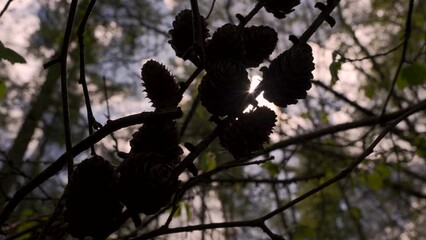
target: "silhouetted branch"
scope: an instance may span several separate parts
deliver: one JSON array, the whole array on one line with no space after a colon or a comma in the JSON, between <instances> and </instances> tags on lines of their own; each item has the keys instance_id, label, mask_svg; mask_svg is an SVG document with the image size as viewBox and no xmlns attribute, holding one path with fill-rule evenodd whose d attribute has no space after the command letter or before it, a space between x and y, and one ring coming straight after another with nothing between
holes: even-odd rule
<instances>
[{"instance_id":1,"label":"silhouetted branch","mask_svg":"<svg viewBox=\"0 0 426 240\"><path fill-rule=\"evenodd\" d=\"M5 13L12 2L14 0L8 0L8 1L5 5L1 12L0 13L0 19L2 17L4 13Z\"/></svg>"},{"instance_id":2,"label":"silhouetted branch","mask_svg":"<svg viewBox=\"0 0 426 240\"><path fill-rule=\"evenodd\" d=\"M85 70L85 54L84 52L85 48L84 41L84 37L85 27L92 11L97 0L91 0L87 8L84 16L82 21L79 26L77 32L79 48L80 67L80 76L79 83L82 85L85 102L87 114L88 124L89 135L93 134L93 129L97 129L100 127L100 123L97 122L93 115L90 98L87 86ZM91 147L91 155L95 155L94 144Z\"/></svg>"},{"instance_id":3,"label":"silhouetted branch","mask_svg":"<svg viewBox=\"0 0 426 240\"><path fill-rule=\"evenodd\" d=\"M259 156L270 152L274 150L281 149L286 147L292 145L305 142L313 139L328 135L361 127L371 126L377 124L382 125L397 118L403 114L410 111L418 105L426 102L426 99L417 104L412 106L383 116L374 117L370 117L358 120L352 122L339 124L331 126L316 130L312 132L292 137L286 140L281 141L271 145L262 151L257 154Z\"/></svg>"},{"instance_id":4,"label":"silhouetted branch","mask_svg":"<svg viewBox=\"0 0 426 240\"><path fill-rule=\"evenodd\" d=\"M61 52L60 57L60 65L61 91L62 101L63 121L65 132L65 141L68 166L68 177L71 177L73 170L73 157L70 156L69 153L72 147L71 132L69 111L68 96L67 68L67 64L68 50L74 23L75 13L76 13L78 0L72 0L71 4L69 9L67 22L65 30L64 38L62 44Z\"/></svg>"}]
</instances>

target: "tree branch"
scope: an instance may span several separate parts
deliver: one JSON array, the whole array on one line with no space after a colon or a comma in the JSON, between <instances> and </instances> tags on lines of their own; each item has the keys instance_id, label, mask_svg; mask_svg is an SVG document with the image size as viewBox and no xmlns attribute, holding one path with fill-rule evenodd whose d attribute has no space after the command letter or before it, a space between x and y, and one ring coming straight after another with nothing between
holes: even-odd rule
<instances>
[{"instance_id":1,"label":"tree branch","mask_svg":"<svg viewBox=\"0 0 426 240\"><path fill-rule=\"evenodd\" d=\"M67 64L68 50L71 37L78 0L72 0L69 10L67 22L63 41L61 50L60 59L61 92L62 100L63 121L65 132L65 138L66 150L68 166L68 177L71 177L73 170L73 158L69 154L72 147L69 110L68 98L67 75Z\"/></svg>"}]
</instances>

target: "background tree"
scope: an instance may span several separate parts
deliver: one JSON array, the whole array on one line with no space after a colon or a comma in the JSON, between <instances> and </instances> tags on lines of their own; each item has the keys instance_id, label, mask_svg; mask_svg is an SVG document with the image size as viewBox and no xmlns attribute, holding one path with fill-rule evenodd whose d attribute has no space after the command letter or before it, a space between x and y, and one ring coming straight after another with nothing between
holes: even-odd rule
<instances>
[{"instance_id":1,"label":"background tree","mask_svg":"<svg viewBox=\"0 0 426 240\"><path fill-rule=\"evenodd\" d=\"M426 6L420 1L329 1L323 4L293 1L295 10L276 1L248 1L178 1L173 11L157 1L122 2L110 1L73 1L69 3L40 2L38 6L39 29L32 34L26 47L19 51L24 58L37 69L47 68L33 75L30 82L15 72L20 68L10 64L23 61L9 52L17 49L10 40L4 40L0 53L2 68L0 88L1 144L1 231L8 239L65 238L73 225L63 212L64 203L70 215L69 195L62 199L65 186L79 186L78 181L93 181L91 175L108 174L109 162L119 167L121 175L129 174L133 157L146 153L137 146L147 146L156 139L167 149L176 149L168 139L179 139L184 153L179 164L159 165L163 178L169 169L188 170L182 173L172 201L153 215L140 215L124 210L107 229L111 239L147 239L158 236L174 238L183 233L197 239L416 239L424 237L424 192L422 188L425 150L424 131L426 41L424 31ZM216 84L220 71L234 65L215 63L224 58L230 58L248 67L248 77L253 85L264 79L252 95L265 89L265 98L276 104L269 103L260 96L257 103L272 108L277 116L270 143L250 151L250 142L241 147L235 132L255 132L269 124L261 124L258 117L251 118L229 109L223 114L221 95L214 95L212 86L227 87L227 83ZM302 53L290 54L306 41L312 47L315 66L313 85L306 97L295 105L286 106L289 101L271 93L274 89L268 86L282 69L289 75L300 62L287 60ZM142 93L139 77L142 64L153 57L167 66L180 84L182 116L173 103L160 104L148 86L147 77L142 76L152 106ZM236 27L220 28L227 22L250 26L266 25L277 31L277 44L269 58L259 66L251 67L249 43L243 55L238 55L238 45L227 45L226 39L243 35ZM188 51L176 55L189 61L173 57L179 43L175 17L184 9L189 9L187 21L196 23L185 28L189 33ZM141 187L143 207L152 206L148 199L157 199L155 191L143 184L151 181L158 184L161 180L144 180ZM170 122L177 118L178 135L160 126L150 127L150 118ZM78 165L73 176L72 158L79 162L90 155L100 156L109 161L95 160ZM2 19L14 14L12 1L7 1L1 15ZM262 37L257 45L273 46L271 38ZM144 73L168 74L160 68L148 68ZM59 79L67 80L66 95L60 89ZM239 120L230 127L225 126L236 114ZM85 180L83 167L94 166ZM203 32L203 16L206 20L210 34ZM194 161L200 175L196 176L190 163ZM143 168L158 169L149 164L143 159ZM232 115L224 120L210 116L215 115ZM61 116L69 108L68 123ZM140 130L130 126L146 122ZM309 64L303 70L309 81ZM69 127L69 134L63 134L64 125ZM68 174L60 170L68 163ZM103 205L115 197L104 197ZM320 25L324 20L335 27ZM67 187L67 194L73 194L72 187ZM69 104L62 105L65 95ZM242 76L233 74L237 82ZM168 191L161 187L160 195ZM91 200L83 199L83 205Z\"/></svg>"}]
</instances>

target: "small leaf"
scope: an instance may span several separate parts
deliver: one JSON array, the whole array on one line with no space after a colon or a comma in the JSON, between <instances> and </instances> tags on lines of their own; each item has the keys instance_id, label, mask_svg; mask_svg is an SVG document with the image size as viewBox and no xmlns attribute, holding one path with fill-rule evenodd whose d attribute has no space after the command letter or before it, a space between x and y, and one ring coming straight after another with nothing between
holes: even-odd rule
<instances>
[{"instance_id":1,"label":"small leaf","mask_svg":"<svg viewBox=\"0 0 426 240\"><path fill-rule=\"evenodd\" d=\"M2 60L3 59L8 61L13 64L18 63L26 63L26 60L19 54L13 50L4 46L0 41L0 60Z\"/></svg>"},{"instance_id":2,"label":"small leaf","mask_svg":"<svg viewBox=\"0 0 426 240\"><path fill-rule=\"evenodd\" d=\"M184 206L187 217L187 220L190 221L191 219L192 213L190 204L188 202L184 202L186 203L183 203L183 207Z\"/></svg>"},{"instance_id":3,"label":"small leaf","mask_svg":"<svg viewBox=\"0 0 426 240\"><path fill-rule=\"evenodd\" d=\"M416 63L403 67L399 76L398 75L397 85L399 88L403 88L422 84L426 82L426 67L420 64Z\"/></svg>"},{"instance_id":4,"label":"small leaf","mask_svg":"<svg viewBox=\"0 0 426 240\"><path fill-rule=\"evenodd\" d=\"M268 173L272 176L277 176L280 171L279 165L271 162L266 162L261 165L261 167L268 171Z\"/></svg>"},{"instance_id":5,"label":"small leaf","mask_svg":"<svg viewBox=\"0 0 426 240\"><path fill-rule=\"evenodd\" d=\"M6 93L6 85L4 80L0 80L0 100L1 100L5 97Z\"/></svg>"},{"instance_id":6,"label":"small leaf","mask_svg":"<svg viewBox=\"0 0 426 240\"><path fill-rule=\"evenodd\" d=\"M177 208L173 215L173 218L178 217L181 215L181 205L180 203L177 207ZM174 207L169 208L169 212L170 212L174 209L173 208Z\"/></svg>"},{"instance_id":7,"label":"small leaf","mask_svg":"<svg viewBox=\"0 0 426 240\"><path fill-rule=\"evenodd\" d=\"M331 76L331 86L333 86L339 79L338 74L341 69L342 63L342 58L337 59L338 55L338 53L334 51L332 55L332 62L329 67L330 72Z\"/></svg>"},{"instance_id":8,"label":"small leaf","mask_svg":"<svg viewBox=\"0 0 426 240\"><path fill-rule=\"evenodd\" d=\"M203 167L204 171L210 171L216 168L216 156L215 154L211 152L207 152L205 156Z\"/></svg>"},{"instance_id":9,"label":"small leaf","mask_svg":"<svg viewBox=\"0 0 426 240\"><path fill-rule=\"evenodd\" d=\"M372 84L367 85L364 89L364 93L367 98L372 99L373 99L373 97L375 93L376 90Z\"/></svg>"}]
</instances>

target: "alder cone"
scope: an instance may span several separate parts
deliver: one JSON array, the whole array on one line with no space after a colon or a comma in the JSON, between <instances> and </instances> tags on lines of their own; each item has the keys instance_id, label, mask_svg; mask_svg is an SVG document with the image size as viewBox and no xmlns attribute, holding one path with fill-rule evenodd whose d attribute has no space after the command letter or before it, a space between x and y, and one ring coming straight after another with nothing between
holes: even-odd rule
<instances>
[{"instance_id":1,"label":"alder cone","mask_svg":"<svg viewBox=\"0 0 426 240\"><path fill-rule=\"evenodd\" d=\"M194 64L199 65L200 61L197 57L195 52L191 52L191 48L193 47L193 26L192 11L188 9L185 9L178 14L175 19L173 23L173 29L169 30L169 33L172 39L168 41L169 43L175 51L176 55L177 56L185 60L191 60ZM201 26L202 38L204 42L209 36L209 32L205 18L201 15Z\"/></svg>"},{"instance_id":2,"label":"alder cone","mask_svg":"<svg viewBox=\"0 0 426 240\"><path fill-rule=\"evenodd\" d=\"M266 2L265 6L264 6L266 11L273 14L275 18L281 19L285 18L287 13L288 14L295 10L293 8L300 4L300 0L271 0Z\"/></svg>"},{"instance_id":3,"label":"alder cone","mask_svg":"<svg viewBox=\"0 0 426 240\"><path fill-rule=\"evenodd\" d=\"M243 62L246 67L258 67L264 60L268 58L270 54L274 51L278 40L277 32L273 28L266 26L250 26L252 27L245 28L243 36L244 38L245 56Z\"/></svg>"},{"instance_id":4,"label":"alder cone","mask_svg":"<svg viewBox=\"0 0 426 240\"><path fill-rule=\"evenodd\" d=\"M132 213L143 213L147 215L154 214L167 204L171 199L178 186L178 176L173 165L169 164L165 158L161 155L152 153L140 153L135 155L131 155L121 163L118 169L119 177L118 183L121 200Z\"/></svg>"},{"instance_id":5,"label":"alder cone","mask_svg":"<svg viewBox=\"0 0 426 240\"><path fill-rule=\"evenodd\" d=\"M147 122L136 132L133 134L133 138L130 142L131 149L130 154L145 153L155 153L163 155L167 161L167 162L176 165L179 161L179 156L184 152L179 145L179 136L177 127L175 121L171 120L166 121Z\"/></svg>"},{"instance_id":6,"label":"alder cone","mask_svg":"<svg viewBox=\"0 0 426 240\"><path fill-rule=\"evenodd\" d=\"M212 115L223 116L230 115L234 116L240 113L242 107L245 100L247 99L250 86L250 80L248 79L248 75L243 64L235 61L227 60L228 61L223 61L215 65L207 71L207 73L203 78L198 88L200 96L201 103Z\"/></svg>"},{"instance_id":7,"label":"alder cone","mask_svg":"<svg viewBox=\"0 0 426 240\"><path fill-rule=\"evenodd\" d=\"M241 61L244 57L244 42L241 30L235 25L231 24L225 24L216 31L213 35L210 41L208 41L206 48L206 53L207 67L214 65L224 60L232 60Z\"/></svg>"},{"instance_id":8,"label":"alder cone","mask_svg":"<svg viewBox=\"0 0 426 240\"><path fill-rule=\"evenodd\" d=\"M143 66L141 70L142 84L145 88L148 97L151 101L153 106L158 109L166 109L175 108L180 100L179 93L179 88L174 78L164 65L153 60L148 60Z\"/></svg>"},{"instance_id":9,"label":"alder cone","mask_svg":"<svg viewBox=\"0 0 426 240\"><path fill-rule=\"evenodd\" d=\"M272 132L272 130L275 125L276 115L273 111L266 107L260 107L255 110L244 114L224 128L219 136L220 144L230 152L237 159L250 157L253 152L263 149L263 144L269 141L269 136Z\"/></svg>"},{"instance_id":10,"label":"alder cone","mask_svg":"<svg viewBox=\"0 0 426 240\"><path fill-rule=\"evenodd\" d=\"M116 178L113 167L110 163L99 156L94 156L79 163L73 173L65 190L64 196L65 198L65 219L68 223L68 230L73 237L79 238L83 238L87 236L91 236L97 238L105 237L106 231L111 228L121 213L122 207L118 197L116 182Z\"/></svg>"},{"instance_id":11,"label":"alder cone","mask_svg":"<svg viewBox=\"0 0 426 240\"><path fill-rule=\"evenodd\" d=\"M313 78L312 71L315 69L313 61L312 48L307 43L294 47L284 52L271 62L269 68L262 68L265 86L264 89L264 98L278 106L285 107L288 105L297 103L299 99L305 99L307 95L307 90L311 89L311 81Z\"/></svg>"}]
</instances>

